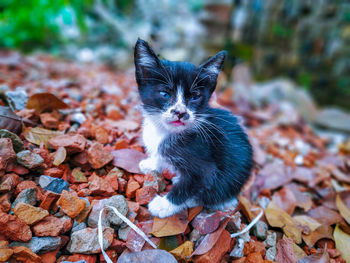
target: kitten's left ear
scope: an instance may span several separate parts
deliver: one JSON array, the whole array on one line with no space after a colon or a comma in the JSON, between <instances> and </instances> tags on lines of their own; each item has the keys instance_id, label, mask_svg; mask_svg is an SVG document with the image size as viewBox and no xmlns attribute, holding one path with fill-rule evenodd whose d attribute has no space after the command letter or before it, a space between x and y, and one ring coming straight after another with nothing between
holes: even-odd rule
<instances>
[{"instance_id":1,"label":"kitten's left ear","mask_svg":"<svg viewBox=\"0 0 350 263\"><path fill-rule=\"evenodd\" d=\"M199 67L206 69L208 72L213 74L217 76L221 70L223 66L225 58L227 54L227 52L225 51L220 51L219 53L214 56L210 58L205 62L200 65Z\"/></svg>"},{"instance_id":2,"label":"kitten's left ear","mask_svg":"<svg viewBox=\"0 0 350 263\"><path fill-rule=\"evenodd\" d=\"M146 77L149 73L151 71L157 70L160 66L161 63L159 59L147 42L143 40L139 39L138 39L135 46L134 53L134 60L136 71L136 79L138 83L142 78Z\"/></svg>"}]
</instances>

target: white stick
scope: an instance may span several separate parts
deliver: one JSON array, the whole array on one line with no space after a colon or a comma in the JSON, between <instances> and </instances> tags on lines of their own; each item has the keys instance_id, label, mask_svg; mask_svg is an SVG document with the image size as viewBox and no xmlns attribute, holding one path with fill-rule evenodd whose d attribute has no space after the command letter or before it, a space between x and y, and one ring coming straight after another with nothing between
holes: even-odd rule
<instances>
[{"instance_id":1,"label":"white stick","mask_svg":"<svg viewBox=\"0 0 350 263\"><path fill-rule=\"evenodd\" d=\"M103 248L103 237L102 218L102 214L104 210L104 209L108 208L112 209L115 214L120 218L131 228L138 234L145 239L145 241L149 243L152 247L156 249L157 247L147 236L144 232L140 229L127 218L122 214L114 207L106 205L103 209L102 208L99 214L98 227L98 239L101 250L102 253L107 263L113 263L106 253Z\"/></svg>"},{"instance_id":2,"label":"white stick","mask_svg":"<svg viewBox=\"0 0 350 263\"><path fill-rule=\"evenodd\" d=\"M247 232L259 221L263 214L263 209L259 208L255 208L251 209L253 211L260 210L260 213L255 217L253 221L249 224L241 231L237 233L231 234L231 238L239 236Z\"/></svg>"}]
</instances>

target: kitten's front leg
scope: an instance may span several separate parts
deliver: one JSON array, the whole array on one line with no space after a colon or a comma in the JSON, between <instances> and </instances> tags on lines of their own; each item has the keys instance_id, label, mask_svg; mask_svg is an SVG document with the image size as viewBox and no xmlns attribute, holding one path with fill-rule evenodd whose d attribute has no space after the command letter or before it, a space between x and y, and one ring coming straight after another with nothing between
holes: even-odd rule
<instances>
[{"instance_id":1,"label":"kitten's front leg","mask_svg":"<svg viewBox=\"0 0 350 263\"><path fill-rule=\"evenodd\" d=\"M172 202L167 199L167 195L163 196L162 197L157 195L148 205L149 210L152 215L161 218L163 218L171 216L179 212L185 208L185 204L181 205L177 205L172 203Z\"/></svg>"},{"instance_id":2,"label":"kitten's front leg","mask_svg":"<svg viewBox=\"0 0 350 263\"><path fill-rule=\"evenodd\" d=\"M140 169L142 173L147 174L154 171L160 172L160 171L158 163L158 158L152 156L148 158L140 161L139 166Z\"/></svg>"}]
</instances>

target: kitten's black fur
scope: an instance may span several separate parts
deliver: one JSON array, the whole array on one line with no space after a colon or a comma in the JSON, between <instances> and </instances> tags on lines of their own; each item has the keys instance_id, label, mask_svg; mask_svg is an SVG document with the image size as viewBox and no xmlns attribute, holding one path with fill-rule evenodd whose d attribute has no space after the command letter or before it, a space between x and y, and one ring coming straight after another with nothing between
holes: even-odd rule
<instances>
[{"instance_id":1,"label":"kitten's black fur","mask_svg":"<svg viewBox=\"0 0 350 263\"><path fill-rule=\"evenodd\" d=\"M139 39L136 44L135 53L136 79L145 114L158 116L174 103L179 86L183 87L186 107L194 112L199 129L193 127L180 132L170 132L159 145L158 152L166 161L173 166L180 175L179 180L170 191L167 196L168 200L179 206L188 200L193 199L200 205L207 207L216 207L235 198L249 177L253 165L252 156L252 148L245 133L237 121L236 117L229 112L221 109L211 108L208 104L210 97L216 86L217 77L222 67L226 53L222 51L198 67L188 62L175 62L159 59L145 41ZM165 98L160 95L161 90L168 93L170 98Z\"/></svg>"}]
</instances>

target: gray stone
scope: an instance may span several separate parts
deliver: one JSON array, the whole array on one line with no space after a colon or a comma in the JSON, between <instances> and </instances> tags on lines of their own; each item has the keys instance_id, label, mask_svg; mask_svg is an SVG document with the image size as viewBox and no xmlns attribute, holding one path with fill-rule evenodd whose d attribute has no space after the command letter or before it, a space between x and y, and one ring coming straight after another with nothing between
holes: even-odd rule
<instances>
[{"instance_id":1,"label":"gray stone","mask_svg":"<svg viewBox=\"0 0 350 263\"><path fill-rule=\"evenodd\" d=\"M88 219L88 226L91 227L96 227L97 225L98 220L100 211L107 205L115 207L119 212L125 216L127 214L128 210L128 206L125 197L121 195L116 195L106 199L98 200L94 200L92 203L92 209L90 215ZM105 210L103 218L102 223L104 226L108 226L112 225L116 226L120 226L123 222L113 211L112 209L107 208Z\"/></svg>"},{"instance_id":2,"label":"gray stone","mask_svg":"<svg viewBox=\"0 0 350 263\"><path fill-rule=\"evenodd\" d=\"M139 262L146 263L177 263L177 260L168 252L164 250L157 249L153 249L151 250L146 250L138 252L134 252L122 254L118 259L117 263L141 263Z\"/></svg>"},{"instance_id":3,"label":"gray stone","mask_svg":"<svg viewBox=\"0 0 350 263\"><path fill-rule=\"evenodd\" d=\"M201 236L202 235L200 235L198 230L194 228L191 232L189 238L189 239L191 242L195 242L198 241Z\"/></svg>"},{"instance_id":4,"label":"gray stone","mask_svg":"<svg viewBox=\"0 0 350 263\"><path fill-rule=\"evenodd\" d=\"M275 245L274 247L270 247L270 248L266 250L266 259L267 259L271 261L275 261L275 257L277 252Z\"/></svg>"},{"instance_id":5,"label":"gray stone","mask_svg":"<svg viewBox=\"0 0 350 263\"><path fill-rule=\"evenodd\" d=\"M54 192L54 193L61 194L63 190L65 190L69 191L69 184L64 180L60 178L50 177L51 176L42 175L39 179L39 184L43 189Z\"/></svg>"},{"instance_id":6,"label":"gray stone","mask_svg":"<svg viewBox=\"0 0 350 263\"><path fill-rule=\"evenodd\" d=\"M17 162L22 165L29 169L34 169L40 166L44 161L42 157L38 154L30 152L32 151L26 150L17 153Z\"/></svg>"},{"instance_id":7,"label":"gray stone","mask_svg":"<svg viewBox=\"0 0 350 263\"><path fill-rule=\"evenodd\" d=\"M233 249L230 254L230 256L236 259L243 257L244 255L243 251L244 247L244 243L245 243L243 239L239 238L236 241L236 242Z\"/></svg>"},{"instance_id":8,"label":"gray stone","mask_svg":"<svg viewBox=\"0 0 350 263\"><path fill-rule=\"evenodd\" d=\"M22 202L30 205L35 206L37 201L36 198L37 190L34 188L28 188L23 190L17 195L17 196L15 200L12 204L11 207L14 208L17 204Z\"/></svg>"},{"instance_id":9,"label":"gray stone","mask_svg":"<svg viewBox=\"0 0 350 263\"><path fill-rule=\"evenodd\" d=\"M145 180L143 186L150 186L156 189L158 189L158 192L161 192L165 190L166 186L165 181L159 174L155 172L151 172L150 175L156 180L149 181Z\"/></svg>"},{"instance_id":10,"label":"gray stone","mask_svg":"<svg viewBox=\"0 0 350 263\"><path fill-rule=\"evenodd\" d=\"M74 226L73 224L72 232L78 231L83 229L87 227L85 222L83 222L79 224L76 223L76 221L74 221Z\"/></svg>"},{"instance_id":11,"label":"gray stone","mask_svg":"<svg viewBox=\"0 0 350 263\"><path fill-rule=\"evenodd\" d=\"M43 188L50 184L55 178L50 176L45 175L41 175L39 178L39 184L41 188Z\"/></svg>"},{"instance_id":12,"label":"gray stone","mask_svg":"<svg viewBox=\"0 0 350 263\"><path fill-rule=\"evenodd\" d=\"M13 110L21 110L25 108L26 108L26 106L28 98L27 93L23 90L16 88L16 90L14 91L6 91L5 94L6 100Z\"/></svg>"},{"instance_id":13,"label":"gray stone","mask_svg":"<svg viewBox=\"0 0 350 263\"><path fill-rule=\"evenodd\" d=\"M118 238L122 240L126 241L129 233L131 229L130 227L126 225L127 226L121 227L118 229Z\"/></svg>"},{"instance_id":14,"label":"gray stone","mask_svg":"<svg viewBox=\"0 0 350 263\"><path fill-rule=\"evenodd\" d=\"M253 235L257 237L257 238L261 240L265 240L266 238L266 233L268 229L268 227L266 223L262 221L259 221L254 225L253 230Z\"/></svg>"},{"instance_id":15,"label":"gray stone","mask_svg":"<svg viewBox=\"0 0 350 263\"><path fill-rule=\"evenodd\" d=\"M100 246L98 242L98 232L97 228L86 228L78 231L72 232L70 241L67 246L67 250L71 253L78 253L89 254L100 253ZM106 226L103 230L103 247L105 251L111 244L113 240L113 236L114 230Z\"/></svg>"},{"instance_id":16,"label":"gray stone","mask_svg":"<svg viewBox=\"0 0 350 263\"><path fill-rule=\"evenodd\" d=\"M14 242L10 243L9 247L24 246L32 250L34 253L38 254L44 253L55 250L61 245L61 237L32 237L32 239L28 242Z\"/></svg>"},{"instance_id":17,"label":"gray stone","mask_svg":"<svg viewBox=\"0 0 350 263\"><path fill-rule=\"evenodd\" d=\"M19 152L23 150L23 143L21 139L15 134L5 129L0 129L0 138L7 138L11 139L13 147L13 149L16 151L14 152Z\"/></svg>"},{"instance_id":18,"label":"gray stone","mask_svg":"<svg viewBox=\"0 0 350 263\"><path fill-rule=\"evenodd\" d=\"M264 242L263 242L265 246L266 248L267 246L267 248L276 246L277 240L277 236L276 232L269 230L268 230L266 234L267 236Z\"/></svg>"}]
</instances>

